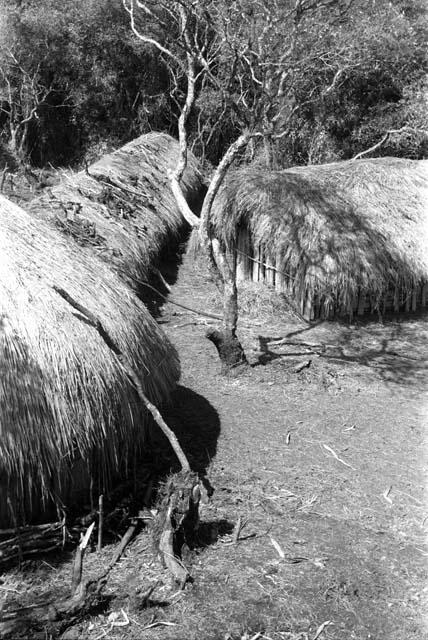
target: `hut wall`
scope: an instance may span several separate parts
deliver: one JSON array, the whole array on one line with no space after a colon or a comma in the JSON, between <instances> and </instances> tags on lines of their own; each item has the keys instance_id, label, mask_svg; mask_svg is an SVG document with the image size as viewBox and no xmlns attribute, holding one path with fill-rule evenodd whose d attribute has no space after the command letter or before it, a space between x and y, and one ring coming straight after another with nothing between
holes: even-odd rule
<instances>
[{"instance_id":1,"label":"hut wall","mask_svg":"<svg viewBox=\"0 0 428 640\"><path fill-rule=\"evenodd\" d=\"M346 308L334 306L327 309L323 299L307 291L304 297L296 301L303 316L309 320L328 318L335 316L359 317L376 313L380 314L414 312L428 308L428 283L424 282L416 288L409 289L404 286L391 285L390 287L380 299L366 291L360 291ZM253 242L249 230L243 226L238 232L236 249L237 259L237 282L248 280L272 286L279 292L286 291L293 296L293 287L288 277L277 267L280 263L280 255L273 259L266 253L261 245Z\"/></svg>"},{"instance_id":2,"label":"hut wall","mask_svg":"<svg viewBox=\"0 0 428 640\"><path fill-rule=\"evenodd\" d=\"M251 243L249 230L245 227L239 229L237 241L236 272L237 282L252 279Z\"/></svg>"}]
</instances>

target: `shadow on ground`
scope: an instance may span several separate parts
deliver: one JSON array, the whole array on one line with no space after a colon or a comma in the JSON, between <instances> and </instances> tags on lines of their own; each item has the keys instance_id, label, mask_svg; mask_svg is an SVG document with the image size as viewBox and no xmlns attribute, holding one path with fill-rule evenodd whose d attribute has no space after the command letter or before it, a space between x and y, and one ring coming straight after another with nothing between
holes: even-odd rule
<instances>
[{"instance_id":1,"label":"shadow on ground","mask_svg":"<svg viewBox=\"0 0 428 640\"><path fill-rule=\"evenodd\" d=\"M391 320L383 323L375 322L364 322L353 325L342 323L321 323L291 331L281 336L258 336L260 356L254 366L263 366L275 360L282 359L309 358L314 355L322 360L339 365L358 365L375 374L385 382L408 387L423 384L428 372L428 362L424 354L428 340L428 335L413 328L411 324ZM413 319L419 321L418 325L427 317ZM418 343L421 347L418 352Z\"/></svg>"},{"instance_id":2,"label":"shadow on ground","mask_svg":"<svg viewBox=\"0 0 428 640\"><path fill-rule=\"evenodd\" d=\"M171 397L171 406L163 412L167 423L174 431L188 459L193 470L204 476L211 461L215 457L217 450L217 443L220 433L220 419L218 413L206 398L186 387L179 385Z\"/></svg>"},{"instance_id":3,"label":"shadow on ground","mask_svg":"<svg viewBox=\"0 0 428 640\"><path fill-rule=\"evenodd\" d=\"M160 253L157 263L152 266L150 276L147 283L139 283L137 294L144 303L153 317L160 321L161 310L167 299L170 293L170 287L175 284L185 251L189 235L189 231L186 224L186 228L182 228L178 235L170 240Z\"/></svg>"}]
</instances>

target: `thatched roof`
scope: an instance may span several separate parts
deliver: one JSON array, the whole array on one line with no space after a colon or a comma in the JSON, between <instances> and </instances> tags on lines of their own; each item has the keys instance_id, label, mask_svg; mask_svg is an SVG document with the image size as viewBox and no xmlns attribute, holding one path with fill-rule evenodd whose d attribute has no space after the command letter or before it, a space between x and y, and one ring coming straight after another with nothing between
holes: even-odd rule
<instances>
[{"instance_id":1,"label":"thatched roof","mask_svg":"<svg viewBox=\"0 0 428 640\"><path fill-rule=\"evenodd\" d=\"M49 225L33 218L16 205L0 196L0 523L5 527L5 504L9 493L18 518L24 512L28 515L32 510L27 501L34 493L36 503L56 492L64 498L69 471L77 459L87 459L96 449L105 477L120 466L122 460L142 442L147 418L126 375L95 329L52 289L53 285L62 288L99 318L140 376L145 392L156 404L166 400L179 375L179 365L176 352L144 306L113 271L89 251L76 245Z\"/></svg>"},{"instance_id":2,"label":"thatched roof","mask_svg":"<svg viewBox=\"0 0 428 640\"><path fill-rule=\"evenodd\" d=\"M215 200L213 216L215 234L229 244L234 243L239 225L247 225L256 244L260 243L266 254L289 279L290 287L297 299L302 300L308 291L336 304L347 308L361 289L380 297L395 282L410 287L423 280L428 280L428 161L417 161L389 158L379 158L293 168L276 172L262 172L258 169L246 168L229 175Z\"/></svg>"},{"instance_id":3,"label":"thatched roof","mask_svg":"<svg viewBox=\"0 0 428 640\"><path fill-rule=\"evenodd\" d=\"M140 137L89 166L87 171L66 175L62 181L30 204L28 209L32 215L53 221L65 234L73 236L80 244L90 245L98 255L118 268L123 276L138 279L146 279L151 264L155 262L161 249L183 226L183 218L179 211L169 185L168 170L174 168L177 162L179 146L177 141L165 133L149 133ZM188 164L182 183L185 196L191 206L196 206L203 187L198 163L193 155L189 153Z\"/></svg>"}]
</instances>

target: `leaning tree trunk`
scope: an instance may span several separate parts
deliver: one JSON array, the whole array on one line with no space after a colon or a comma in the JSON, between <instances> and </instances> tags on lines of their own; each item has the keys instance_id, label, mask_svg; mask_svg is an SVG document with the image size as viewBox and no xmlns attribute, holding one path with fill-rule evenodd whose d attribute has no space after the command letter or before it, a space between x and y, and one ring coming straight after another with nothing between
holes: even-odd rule
<instances>
[{"instance_id":1,"label":"leaning tree trunk","mask_svg":"<svg viewBox=\"0 0 428 640\"><path fill-rule=\"evenodd\" d=\"M248 363L242 346L236 335L237 324L238 320L238 299L236 279L236 252L232 250L223 251L218 240L212 240L213 253L218 267L222 274L223 282L223 324L221 329L216 329L210 330L206 333L206 337L213 342L218 352L222 366L222 373L226 374Z\"/></svg>"}]
</instances>

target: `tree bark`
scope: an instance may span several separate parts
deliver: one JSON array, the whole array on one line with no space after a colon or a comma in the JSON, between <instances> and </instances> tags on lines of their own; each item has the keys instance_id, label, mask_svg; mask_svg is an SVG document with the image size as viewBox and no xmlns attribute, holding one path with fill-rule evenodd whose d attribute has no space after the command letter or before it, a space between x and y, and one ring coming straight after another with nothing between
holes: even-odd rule
<instances>
[{"instance_id":1,"label":"tree bark","mask_svg":"<svg viewBox=\"0 0 428 640\"><path fill-rule=\"evenodd\" d=\"M210 330L206 333L206 337L214 344L217 350L221 361L223 374L227 374L234 370L248 364L242 345L236 335L237 324L238 320L238 300L236 280L236 252L230 249L226 250L222 248L218 240L212 239L211 243L216 263L222 274L223 283L223 322L221 330Z\"/></svg>"}]
</instances>

